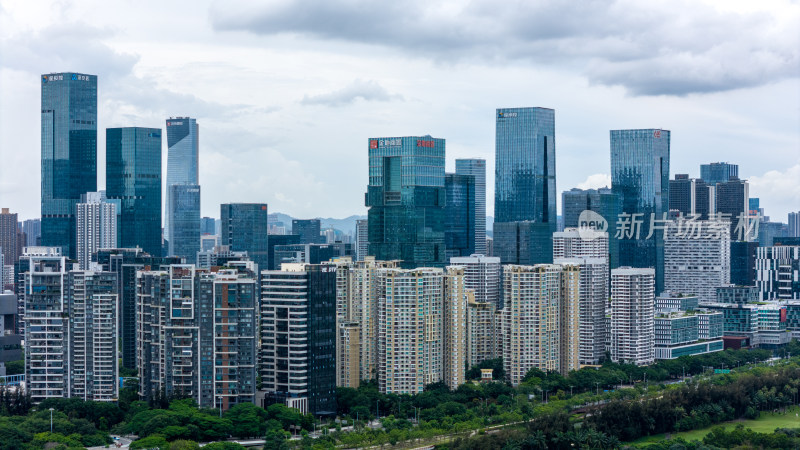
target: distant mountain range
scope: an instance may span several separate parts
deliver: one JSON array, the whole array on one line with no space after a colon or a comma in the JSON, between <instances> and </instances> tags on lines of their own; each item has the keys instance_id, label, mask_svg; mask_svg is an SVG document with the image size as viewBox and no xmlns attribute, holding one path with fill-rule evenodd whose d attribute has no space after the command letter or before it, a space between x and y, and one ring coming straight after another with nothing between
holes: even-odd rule
<instances>
[{"instance_id":1,"label":"distant mountain range","mask_svg":"<svg viewBox=\"0 0 800 450\"><path fill-rule=\"evenodd\" d=\"M319 219L321 222L321 229L324 230L332 227L333 228L347 234L355 235L356 220L366 219L367 215L353 215L342 219L332 218L321 218L317 217L314 219ZM297 218L281 213L274 213L274 215L278 221L282 222L288 231L291 229L292 221Z\"/></svg>"},{"instance_id":2,"label":"distant mountain range","mask_svg":"<svg viewBox=\"0 0 800 450\"><path fill-rule=\"evenodd\" d=\"M366 219L367 215L353 215L342 219L332 218L321 218L317 217L321 222L321 229L324 230L331 227L344 233L347 234L355 235L356 220ZM296 218L286 214L277 212L270 215L275 217L277 221L283 222L288 232L291 228L292 220L296 219ZM487 216L486 223L487 230L491 236L494 221L492 216Z\"/></svg>"}]
</instances>

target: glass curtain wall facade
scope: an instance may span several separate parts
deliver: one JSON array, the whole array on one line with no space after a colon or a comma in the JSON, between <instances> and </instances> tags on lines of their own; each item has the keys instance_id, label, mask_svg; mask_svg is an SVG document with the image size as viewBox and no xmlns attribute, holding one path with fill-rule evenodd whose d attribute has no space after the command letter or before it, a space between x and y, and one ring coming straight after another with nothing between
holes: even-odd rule
<instances>
[{"instance_id":1,"label":"glass curtain wall facade","mask_svg":"<svg viewBox=\"0 0 800 450\"><path fill-rule=\"evenodd\" d=\"M616 269L619 265L619 250L616 237L617 218L619 214L619 198L610 188L590 189L585 190L574 188L562 193L562 213L565 229L570 228L591 227L603 232L604 225L588 219L581 223L581 213L586 210L591 211L601 216L605 221L605 230L608 234L609 267Z\"/></svg>"},{"instance_id":2,"label":"glass curtain wall facade","mask_svg":"<svg viewBox=\"0 0 800 450\"><path fill-rule=\"evenodd\" d=\"M733 177L738 177L738 164L730 164L726 162L715 162L717 163L701 164L701 178L708 184L713 186L718 183L726 182Z\"/></svg>"},{"instance_id":3,"label":"glass curtain wall facade","mask_svg":"<svg viewBox=\"0 0 800 450\"><path fill-rule=\"evenodd\" d=\"M401 266L406 269L424 266L442 267L446 264L445 251L445 140L426 136L369 139L369 183L365 206L369 206L368 219L369 254L375 256L376 260L402 260Z\"/></svg>"},{"instance_id":4,"label":"glass curtain wall facade","mask_svg":"<svg viewBox=\"0 0 800 450\"><path fill-rule=\"evenodd\" d=\"M178 256L189 262L195 261L197 253L200 249L200 186L189 184L177 184L168 187L169 198L168 211L172 218L170 224L169 256Z\"/></svg>"},{"instance_id":5,"label":"glass curtain wall facade","mask_svg":"<svg viewBox=\"0 0 800 450\"><path fill-rule=\"evenodd\" d=\"M654 268L656 292L663 292L664 280L664 259L663 230L665 215L668 211L669 185L670 131L657 129L639 129L635 130L614 130L610 131L611 151L612 190L620 197L620 214L628 215L620 218L631 224L631 229L626 224L625 234L618 240L619 252L619 266L625 266L641 268ZM650 236L651 219L655 219L655 226Z\"/></svg>"},{"instance_id":6,"label":"glass curtain wall facade","mask_svg":"<svg viewBox=\"0 0 800 450\"><path fill-rule=\"evenodd\" d=\"M321 221L318 219L309 219L307 220L297 219L292 220L292 234L299 235L300 237L300 243L305 244L315 244L324 243L324 237L321 236Z\"/></svg>"},{"instance_id":7,"label":"glass curtain wall facade","mask_svg":"<svg viewBox=\"0 0 800 450\"><path fill-rule=\"evenodd\" d=\"M61 248L63 254L72 258L76 257L76 227L75 204L79 202L81 194L97 191L97 76L74 73L55 73L41 76L41 222L42 245Z\"/></svg>"},{"instance_id":8,"label":"glass curtain wall facade","mask_svg":"<svg viewBox=\"0 0 800 450\"><path fill-rule=\"evenodd\" d=\"M471 159L455 159L456 175L471 175L475 177L475 206L474 211L475 235L474 239L475 243L474 253L486 255L486 160L482 159L475 158Z\"/></svg>"},{"instance_id":9,"label":"glass curtain wall facade","mask_svg":"<svg viewBox=\"0 0 800 450\"><path fill-rule=\"evenodd\" d=\"M535 233L522 236L506 233L495 234L495 253L506 263L552 263L552 234L557 228L556 197L555 127L554 110L546 108L506 108L496 110L496 156L494 229L515 229L519 231L530 227L504 227L498 224L517 222L531 222L537 224ZM500 250L513 247L519 249L526 247L546 249L538 255L521 255L517 260L504 255ZM519 243L532 240L541 240L534 245L526 246ZM504 242L510 238L516 238L516 242Z\"/></svg>"},{"instance_id":10,"label":"glass curtain wall facade","mask_svg":"<svg viewBox=\"0 0 800 450\"><path fill-rule=\"evenodd\" d=\"M162 166L161 151L161 130L153 128L128 127L106 129L106 195L110 199L119 201L120 212L118 247L131 248L139 247L151 255L160 255L162 246L161 239L161 170Z\"/></svg>"},{"instance_id":11,"label":"glass curtain wall facade","mask_svg":"<svg viewBox=\"0 0 800 450\"><path fill-rule=\"evenodd\" d=\"M476 200L475 177L470 175L446 174L445 181L446 199L445 216L446 220L445 233L446 257L470 256L476 252L475 230L476 226L475 219Z\"/></svg>"},{"instance_id":12,"label":"glass curtain wall facade","mask_svg":"<svg viewBox=\"0 0 800 450\"><path fill-rule=\"evenodd\" d=\"M265 270L269 269L268 222L268 205L264 203L256 203L248 204L241 203L237 204L220 204L221 224L221 245L227 245L231 251L246 251L250 260L257 262L259 270Z\"/></svg>"},{"instance_id":13,"label":"glass curtain wall facade","mask_svg":"<svg viewBox=\"0 0 800 450\"><path fill-rule=\"evenodd\" d=\"M177 117L166 120L166 125L168 153L166 184L166 206L164 228L164 236L165 240L170 240L170 223L171 219L169 210L170 198L170 186L177 184L199 184L198 164L199 154L199 126L194 118L186 117Z\"/></svg>"}]
</instances>

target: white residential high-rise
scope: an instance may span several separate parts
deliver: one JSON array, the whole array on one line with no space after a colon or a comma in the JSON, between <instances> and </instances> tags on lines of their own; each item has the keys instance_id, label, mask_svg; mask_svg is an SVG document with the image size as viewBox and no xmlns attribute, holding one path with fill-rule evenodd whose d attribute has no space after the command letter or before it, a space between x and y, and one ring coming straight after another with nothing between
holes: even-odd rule
<instances>
[{"instance_id":1,"label":"white residential high-rise","mask_svg":"<svg viewBox=\"0 0 800 450\"><path fill-rule=\"evenodd\" d=\"M586 365L598 364L605 354L605 340L606 336L605 317L609 295L608 290L608 266L606 258L579 257L555 257L554 263L565 267L575 266L579 272L579 285L577 295L579 299L579 306L573 309L579 321L577 328L579 332L579 365ZM569 306L568 302L564 302L563 306Z\"/></svg>"},{"instance_id":2,"label":"white residential high-rise","mask_svg":"<svg viewBox=\"0 0 800 450\"><path fill-rule=\"evenodd\" d=\"M67 312L67 280L66 257L60 255L60 248L47 253L45 248L33 248L52 255L39 256L32 254L23 255L23 259L28 259L28 271L23 274L22 298L25 314L25 361L26 391L34 402L38 403L49 398L61 398L66 396L68 377L65 346L67 342L68 324L64 317Z\"/></svg>"},{"instance_id":3,"label":"white residential high-rise","mask_svg":"<svg viewBox=\"0 0 800 450\"><path fill-rule=\"evenodd\" d=\"M378 348L379 357L378 370L379 390L384 393L408 393L415 394L423 391L425 385L443 380L443 306L442 302L444 278L442 270L433 268L421 268L417 269L380 269L381 285L378 302L379 319Z\"/></svg>"},{"instance_id":4,"label":"white residential high-rise","mask_svg":"<svg viewBox=\"0 0 800 450\"><path fill-rule=\"evenodd\" d=\"M378 304L379 292L378 269L396 267L396 261L375 261L374 257L368 257L363 261L354 262L348 257L343 257L336 260L336 300L337 342L337 386L358 387L360 380L373 380L377 375L378 355L377 351L378 339ZM357 373L351 373L354 368ZM352 351L357 352L353 356Z\"/></svg>"},{"instance_id":5,"label":"white residential high-rise","mask_svg":"<svg viewBox=\"0 0 800 450\"><path fill-rule=\"evenodd\" d=\"M67 356L67 388L66 397L76 397L88 401L117 401L119 397L118 336L118 324L117 320L118 300L116 287L117 279L115 272L73 271L68 273L67 313L69 318L68 338L64 344Z\"/></svg>"},{"instance_id":6,"label":"white residential high-rise","mask_svg":"<svg viewBox=\"0 0 800 450\"><path fill-rule=\"evenodd\" d=\"M567 228L562 232L553 233L553 249L554 263L580 266L579 313L580 354L579 359L581 365L597 364L604 357L606 330L605 312L609 297L609 250L608 233L588 228Z\"/></svg>"},{"instance_id":7,"label":"white residential high-rise","mask_svg":"<svg viewBox=\"0 0 800 450\"><path fill-rule=\"evenodd\" d=\"M444 287L442 300L443 306L443 379L446 385L454 389L465 382L465 364L467 360L467 308L468 298L464 280L464 268L457 266L448 266L445 270L443 287Z\"/></svg>"},{"instance_id":8,"label":"white residential high-rise","mask_svg":"<svg viewBox=\"0 0 800 450\"><path fill-rule=\"evenodd\" d=\"M655 275L654 269L623 267L611 270L611 318L610 323L611 345L611 357L613 361L630 363L640 365L646 365L654 362L654 351Z\"/></svg>"},{"instance_id":9,"label":"white residential high-rise","mask_svg":"<svg viewBox=\"0 0 800 450\"><path fill-rule=\"evenodd\" d=\"M80 270L89 270L93 253L102 248L117 248L117 212L115 203L106 202L105 191L89 192L84 195L84 201L76 204L76 253Z\"/></svg>"},{"instance_id":10,"label":"white residential high-rise","mask_svg":"<svg viewBox=\"0 0 800 450\"><path fill-rule=\"evenodd\" d=\"M513 385L518 385L529 370L534 367L544 371L557 371L561 369L560 354L561 350L560 333L561 279L562 266L558 265L541 264L536 266L504 265L503 279L504 299L503 362L506 375Z\"/></svg>"},{"instance_id":11,"label":"white residential high-rise","mask_svg":"<svg viewBox=\"0 0 800 450\"><path fill-rule=\"evenodd\" d=\"M467 289L468 298L467 303L467 361L469 367L475 366L486 360L494 359L500 357L501 339L502 333L499 316L495 304L491 302L478 302L473 291Z\"/></svg>"},{"instance_id":12,"label":"white residential high-rise","mask_svg":"<svg viewBox=\"0 0 800 450\"><path fill-rule=\"evenodd\" d=\"M450 265L464 266L465 282L466 288L475 292L475 301L479 303L492 303L498 309L502 309L501 296L502 282L501 278L502 268L499 257L490 257L479 254L475 254L467 257L454 257L450 258Z\"/></svg>"},{"instance_id":13,"label":"white residential high-rise","mask_svg":"<svg viewBox=\"0 0 800 450\"><path fill-rule=\"evenodd\" d=\"M714 301L717 287L730 284L730 224L726 221L695 221L678 219L669 223L664 233L664 290L694 294L697 295L700 303Z\"/></svg>"},{"instance_id":14,"label":"white residential high-rise","mask_svg":"<svg viewBox=\"0 0 800 450\"><path fill-rule=\"evenodd\" d=\"M427 384L443 381L453 388L464 380L466 356L466 322L467 294L464 288L462 267L448 267L446 271L436 268L400 269L389 268L380 270L378 307L379 315L378 352L379 356L378 369L379 389L385 393L420 393Z\"/></svg>"},{"instance_id":15,"label":"white residential high-rise","mask_svg":"<svg viewBox=\"0 0 800 450\"><path fill-rule=\"evenodd\" d=\"M553 258L560 258L584 257L591 258L604 258L608 259L609 253L609 248L608 233L604 231L599 231L589 228L567 228L563 231L553 233Z\"/></svg>"}]
</instances>

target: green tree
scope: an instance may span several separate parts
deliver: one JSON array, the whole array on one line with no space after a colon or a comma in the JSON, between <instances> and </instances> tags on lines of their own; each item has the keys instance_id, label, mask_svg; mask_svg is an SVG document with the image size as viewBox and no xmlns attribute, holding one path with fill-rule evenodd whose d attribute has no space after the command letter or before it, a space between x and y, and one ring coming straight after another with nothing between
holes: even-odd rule
<instances>
[{"instance_id":1,"label":"green tree","mask_svg":"<svg viewBox=\"0 0 800 450\"><path fill-rule=\"evenodd\" d=\"M225 418L231 421L233 427L231 434L236 437L244 438L259 437L263 436L266 431L266 421L268 417L267 411L251 403L242 403L236 405L225 413Z\"/></svg>"},{"instance_id":2,"label":"green tree","mask_svg":"<svg viewBox=\"0 0 800 450\"><path fill-rule=\"evenodd\" d=\"M139 439L131 443L129 448L132 450L143 449L156 449L164 450L168 449L168 444L164 436L157 434L153 435Z\"/></svg>"}]
</instances>

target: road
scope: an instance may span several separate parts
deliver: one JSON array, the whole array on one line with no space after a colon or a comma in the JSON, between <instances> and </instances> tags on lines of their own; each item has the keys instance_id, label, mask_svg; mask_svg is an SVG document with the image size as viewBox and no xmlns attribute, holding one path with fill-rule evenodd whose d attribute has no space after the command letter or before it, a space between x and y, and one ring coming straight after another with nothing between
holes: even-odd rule
<instances>
[{"instance_id":1,"label":"road","mask_svg":"<svg viewBox=\"0 0 800 450\"><path fill-rule=\"evenodd\" d=\"M105 450L109 448L114 449L112 448L128 448L133 440L128 437L124 437L115 435L111 435L112 438L119 438L115 439L115 443L120 444L120 447L116 447L113 443L107 447L105 446L89 447L89 450Z\"/></svg>"}]
</instances>

